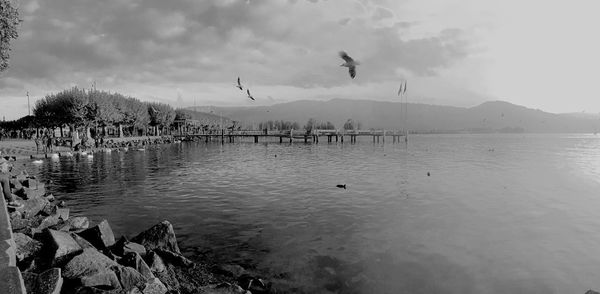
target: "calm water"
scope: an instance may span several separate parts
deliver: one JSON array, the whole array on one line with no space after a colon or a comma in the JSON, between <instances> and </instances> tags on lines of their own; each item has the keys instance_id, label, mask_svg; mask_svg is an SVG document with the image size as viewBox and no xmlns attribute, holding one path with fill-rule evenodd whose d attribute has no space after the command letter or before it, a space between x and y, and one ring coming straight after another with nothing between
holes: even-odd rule
<instances>
[{"instance_id":1,"label":"calm water","mask_svg":"<svg viewBox=\"0 0 600 294\"><path fill-rule=\"evenodd\" d=\"M185 254L254 268L289 290L324 293L582 293L591 288L600 289L600 137L583 135L425 135L412 137L409 146L372 144L369 139L356 144L246 143L227 144L183 143L124 153L98 154L92 159L64 159L29 168L54 181L53 193L68 203L73 213L86 215L94 220L108 219L116 235L132 236L164 218L172 221ZM347 184L347 190L337 188L335 184Z\"/></svg>"}]
</instances>

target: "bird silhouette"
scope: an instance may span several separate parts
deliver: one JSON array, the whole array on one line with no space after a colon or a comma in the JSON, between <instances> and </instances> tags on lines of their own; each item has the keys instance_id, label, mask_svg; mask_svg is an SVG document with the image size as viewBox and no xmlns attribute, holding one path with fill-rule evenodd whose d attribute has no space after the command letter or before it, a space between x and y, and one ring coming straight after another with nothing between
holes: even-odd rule
<instances>
[{"instance_id":1,"label":"bird silhouette","mask_svg":"<svg viewBox=\"0 0 600 294\"><path fill-rule=\"evenodd\" d=\"M243 91L243 88L241 84L240 77L238 77L237 80L237 85L236 87Z\"/></svg>"},{"instance_id":2,"label":"bird silhouette","mask_svg":"<svg viewBox=\"0 0 600 294\"><path fill-rule=\"evenodd\" d=\"M248 97L249 98L254 101L255 99L250 93L249 89L247 89L247 93Z\"/></svg>"},{"instance_id":3,"label":"bird silhouette","mask_svg":"<svg viewBox=\"0 0 600 294\"><path fill-rule=\"evenodd\" d=\"M346 52L340 50L339 55L345 62L345 63L339 66L348 67L349 69L349 73L351 78L354 79L356 75L356 66L360 64L360 63L351 58Z\"/></svg>"}]
</instances>

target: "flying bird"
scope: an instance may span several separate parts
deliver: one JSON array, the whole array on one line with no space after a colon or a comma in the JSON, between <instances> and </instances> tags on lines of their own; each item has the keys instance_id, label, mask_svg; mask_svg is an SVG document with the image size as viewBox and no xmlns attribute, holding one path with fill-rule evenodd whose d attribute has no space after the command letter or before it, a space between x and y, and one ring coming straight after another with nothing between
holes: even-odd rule
<instances>
[{"instance_id":1,"label":"flying bird","mask_svg":"<svg viewBox=\"0 0 600 294\"><path fill-rule=\"evenodd\" d=\"M243 91L243 88L240 81L240 77L238 77L237 81L237 85L236 87Z\"/></svg>"},{"instance_id":2,"label":"flying bird","mask_svg":"<svg viewBox=\"0 0 600 294\"><path fill-rule=\"evenodd\" d=\"M249 89L247 89L247 93L248 97L249 98L254 101L255 100L254 96L253 98L249 91Z\"/></svg>"},{"instance_id":3,"label":"flying bird","mask_svg":"<svg viewBox=\"0 0 600 294\"><path fill-rule=\"evenodd\" d=\"M345 63L339 66L348 67L349 69L349 73L351 78L355 78L356 74L356 66L360 64L359 62L353 60L346 52L342 51L341 52L340 50L339 55L345 62Z\"/></svg>"}]
</instances>

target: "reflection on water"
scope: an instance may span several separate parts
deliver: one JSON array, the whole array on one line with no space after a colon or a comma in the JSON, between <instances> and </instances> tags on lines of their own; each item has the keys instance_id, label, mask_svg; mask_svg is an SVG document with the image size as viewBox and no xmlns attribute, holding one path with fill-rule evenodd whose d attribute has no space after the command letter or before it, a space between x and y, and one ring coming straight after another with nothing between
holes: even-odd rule
<instances>
[{"instance_id":1,"label":"reflection on water","mask_svg":"<svg viewBox=\"0 0 600 294\"><path fill-rule=\"evenodd\" d=\"M42 178L54 180L53 193L68 203L75 214L83 214L95 220L108 219L117 235L131 236L163 219L171 220L186 255L252 268L268 276L278 288L286 291L316 293L583 293L590 288L600 288L596 273L600 260L600 221L596 208L600 206L600 138L593 136L539 135L447 135L443 136L413 136L409 145L373 144L368 140L354 144L311 144L246 143L226 144L184 143L125 153L97 154L93 159L66 158L29 169L40 171ZM347 189L336 188L336 184L347 184Z\"/></svg>"}]
</instances>

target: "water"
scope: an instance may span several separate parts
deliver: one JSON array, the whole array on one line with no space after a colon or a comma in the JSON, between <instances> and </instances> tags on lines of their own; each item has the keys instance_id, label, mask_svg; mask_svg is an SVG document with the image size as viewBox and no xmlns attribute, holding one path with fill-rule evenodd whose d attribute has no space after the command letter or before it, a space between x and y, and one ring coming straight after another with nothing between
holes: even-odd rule
<instances>
[{"instance_id":1,"label":"water","mask_svg":"<svg viewBox=\"0 0 600 294\"><path fill-rule=\"evenodd\" d=\"M225 144L183 143L124 153L98 154L92 159L62 159L29 169L54 182L53 193L70 205L73 214L83 214L95 220L108 219L117 235L132 236L162 219L171 220L186 255L227 263L236 263L260 272L287 291L314 293L582 293L591 288L600 289L597 271L600 263L600 137L583 135L412 135L408 149L402 144L373 144L366 139L356 144L250 143ZM336 184L347 184L347 189L336 188Z\"/></svg>"}]
</instances>

